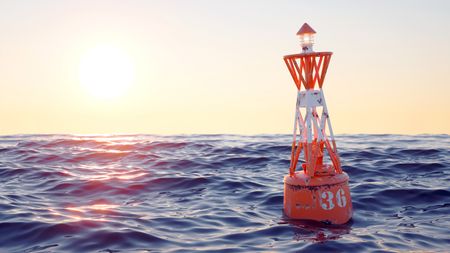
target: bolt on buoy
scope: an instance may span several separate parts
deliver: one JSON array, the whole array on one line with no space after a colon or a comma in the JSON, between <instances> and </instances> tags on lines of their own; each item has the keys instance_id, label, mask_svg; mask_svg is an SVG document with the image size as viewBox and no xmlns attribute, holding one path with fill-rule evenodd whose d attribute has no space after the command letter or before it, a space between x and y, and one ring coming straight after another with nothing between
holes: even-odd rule
<instances>
[{"instance_id":1,"label":"bolt on buoy","mask_svg":"<svg viewBox=\"0 0 450 253\"><path fill-rule=\"evenodd\" d=\"M348 175L342 170L324 93L322 88L331 57L332 52L313 52L314 36L316 32L305 22L298 32L302 53L284 56L284 60L297 88L297 99L295 111L294 127L289 174L284 177L284 212L289 218L319 221L334 224L344 224L352 218L352 202L348 183L349 179ZM304 160L300 170L296 171L300 155L303 150ZM329 160L331 164L324 163L324 157Z\"/></svg>"}]
</instances>

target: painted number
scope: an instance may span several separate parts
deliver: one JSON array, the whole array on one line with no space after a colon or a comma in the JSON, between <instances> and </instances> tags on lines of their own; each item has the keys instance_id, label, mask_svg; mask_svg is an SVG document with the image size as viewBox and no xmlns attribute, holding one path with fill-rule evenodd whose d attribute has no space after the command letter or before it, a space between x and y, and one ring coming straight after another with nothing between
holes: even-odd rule
<instances>
[{"instance_id":1,"label":"painted number","mask_svg":"<svg viewBox=\"0 0 450 253\"><path fill-rule=\"evenodd\" d=\"M321 205L324 210L330 210L334 208L333 199L333 193L329 191L325 192L322 192L321 197L323 198L321 199L324 200L328 203L324 203L322 200L322 203Z\"/></svg>"},{"instance_id":2,"label":"painted number","mask_svg":"<svg viewBox=\"0 0 450 253\"><path fill-rule=\"evenodd\" d=\"M346 200L345 193L343 189L339 189L336 193L337 206L338 205L340 207L345 207L346 205Z\"/></svg>"},{"instance_id":3,"label":"painted number","mask_svg":"<svg viewBox=\"0 0 450 253\"><path fill-rule=\"evenodd\" d=\"M330 191L326 191L321 193L321 207L325 210L332 210L335 206L333 199L334 199L334 194ZM340 207L345 207L347 203L346 201L345 192L343 189L339 189L336 193L336 204Z\"/></svg>"}]
</instances>

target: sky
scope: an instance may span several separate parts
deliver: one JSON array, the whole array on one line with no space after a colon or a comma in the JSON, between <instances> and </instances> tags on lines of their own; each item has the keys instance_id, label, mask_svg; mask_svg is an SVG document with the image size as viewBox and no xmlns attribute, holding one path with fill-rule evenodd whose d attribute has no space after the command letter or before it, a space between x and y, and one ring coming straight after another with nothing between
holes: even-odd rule
<instances>
[{"instance_id":1,"label":"sky","mask_svg":"<svg viewBox=\"0 0 450 253\"><path fill-rule=\"evenodd\" d=\"M307 21L316 31L314 51L333 51L333 56L323 85L334 132L338 134L450 134L450 1L404 1L255 1L196 1L47 1L2 0L0 4L0 134L29 134L52 133L93 134L139 133L146 134L255 134L292 133L297 91L283 60L284 55L301 52L296 32ZM100 97L97 92L113 90L113 86L95 86L95 74L100 71L85 62L93 58L95 65L115 66L106 79L113 83L127 82L114 97ZM121 57L103 57L98 48L114 48ZM86 79L83 68L95 73Z\"/></svg>"}]
</instances>

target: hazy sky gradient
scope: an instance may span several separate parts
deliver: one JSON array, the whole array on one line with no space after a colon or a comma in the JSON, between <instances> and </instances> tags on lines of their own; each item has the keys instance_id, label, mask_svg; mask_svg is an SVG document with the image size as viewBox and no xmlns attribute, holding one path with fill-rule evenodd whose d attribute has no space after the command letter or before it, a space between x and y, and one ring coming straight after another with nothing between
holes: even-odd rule
<instances>
[{"instance_id":1,"label":"hazy sky gradient","mask_svg":"<svg viewBox=\"0 0 450 253\"><path fill-rule=\"evenodd\" d=\"M0 134L35 133L143 133L166 134L191 133L291 133L293 124L296 89L282 58L286 54L300 53L296 31L306 21L317 31L315 51L334 51L325 83L324 89L335 133L450 133L450 1L205 1L0 1ZM124 50L134 62L136 75L133 85L120 98L107 100L92 97L79 83L79 66L81 55L100 44L112 44Z\"/></svg>"}]
</instances>

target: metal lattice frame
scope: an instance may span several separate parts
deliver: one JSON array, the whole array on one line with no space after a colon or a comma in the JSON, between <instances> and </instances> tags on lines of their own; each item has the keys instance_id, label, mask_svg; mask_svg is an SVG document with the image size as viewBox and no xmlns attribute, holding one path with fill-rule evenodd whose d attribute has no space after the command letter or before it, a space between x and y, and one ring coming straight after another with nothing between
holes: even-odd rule
<instances>
[{"instance_id":1,"label":"metal lattice frame","mask_svg":"<svg viewBox=\"0 0 450 253\"><path fill-rule=\"evenodd\" d=\"M284 56L284 60L295 83L298 90L294 124L293 138L291 154L290 173L292 176L296 169L300 154L303 150L305 159L305 165L303 169L306 174L313 177L315 173L322 166L324 149L326 149L334 168L337 173L342 173L341 167L327 106L322 88L332 53L330 52L314 52ZM322 113L320 117L317 112L317 107L322 107ZM306 112L304 118L301 112L300 108L305 108ZM300 139L297 142L297 133ZM303 86L306 91L301 91ZM317 84L318 90L314 89ZM328 137L327 132L329 133L330 137Z\"/></svg>"}]
</instances>

